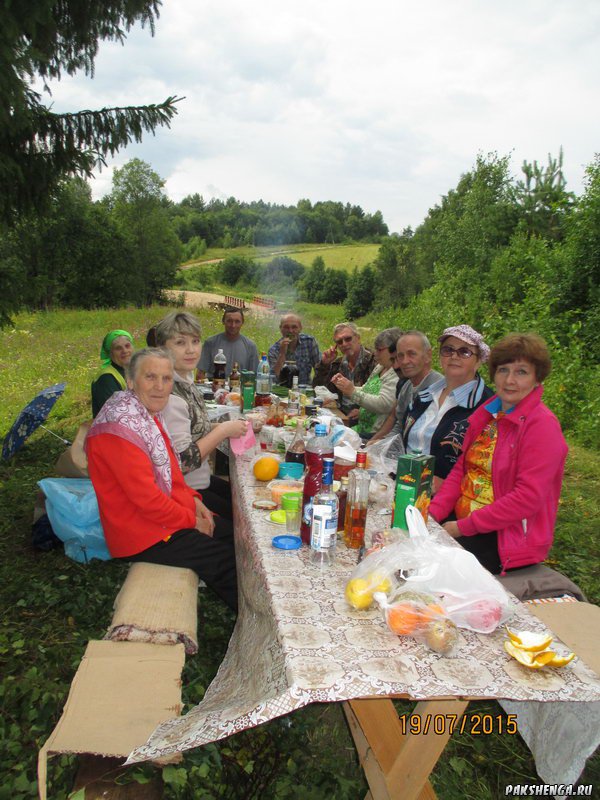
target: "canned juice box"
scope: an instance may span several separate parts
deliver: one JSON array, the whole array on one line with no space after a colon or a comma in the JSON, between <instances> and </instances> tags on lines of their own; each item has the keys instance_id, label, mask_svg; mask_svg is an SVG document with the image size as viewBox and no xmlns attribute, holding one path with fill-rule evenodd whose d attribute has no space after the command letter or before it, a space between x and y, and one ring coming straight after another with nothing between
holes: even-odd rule
<instances>
[{"instance_id":1,"label":"canned juice box","mask_svg":"<svg viewBox=\"0 0 600 800\"><path fill-rule=\"evenodd\" d=\"M428 510L431 498L435 456L416 454L403 454L398 459L394 500L392 515L392 527L407 530L405 512L408 505L414 505L421 513L426 523L428 519Z\"/></svg>"}]
</instances>

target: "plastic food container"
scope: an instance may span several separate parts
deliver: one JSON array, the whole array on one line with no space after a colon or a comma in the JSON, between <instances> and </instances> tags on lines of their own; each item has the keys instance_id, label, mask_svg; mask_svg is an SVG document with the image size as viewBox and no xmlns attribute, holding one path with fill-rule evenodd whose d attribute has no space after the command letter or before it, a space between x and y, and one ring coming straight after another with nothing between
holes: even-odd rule
<instances>
[{"instance_id":1,"label":"plastic food container","mask_svg":"<svg viewBox=\"0 0 600 800\"><path fill-rule=\"evenodd\" d=\"M275 479L270 482L267 487L271 492L271 496L273 501L280 505L282 495L287 493L302 492L304 486L303 481L286 479L285 480Z\"/></svg>"}]
</instances>

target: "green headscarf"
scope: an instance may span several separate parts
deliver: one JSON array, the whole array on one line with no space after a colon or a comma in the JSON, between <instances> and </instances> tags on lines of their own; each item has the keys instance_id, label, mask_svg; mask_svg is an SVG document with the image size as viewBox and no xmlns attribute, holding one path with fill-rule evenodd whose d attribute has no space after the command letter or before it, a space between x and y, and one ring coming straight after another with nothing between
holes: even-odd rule
<instances>
[{"instance_id":1,"label":"green headscarf","mask_svg":"<svg viewBox=\"0 0 600 800\"><path fill-rule=\"evenodd\" d=\"M120 336L124 336L128 338L133 346L133 339L130 333L124 330L113 330L105 336L101 346L100 357L102 361L102 366L108 366L111 362L110 351L113 341Z\"/></svg>"}]
</instances>

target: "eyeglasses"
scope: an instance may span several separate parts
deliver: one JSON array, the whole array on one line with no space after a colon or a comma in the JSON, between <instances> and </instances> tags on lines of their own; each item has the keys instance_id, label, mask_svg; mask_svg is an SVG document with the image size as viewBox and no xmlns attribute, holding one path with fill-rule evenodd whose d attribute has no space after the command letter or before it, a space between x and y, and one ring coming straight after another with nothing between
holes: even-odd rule
<instances>
[{"instance_id":1,"label":"eyeglasses","mask_svg":"<svg viewBox=\"0 0 600 800\"><path fill-rule=\"evenodd\" d=\"M354 339L354 335L352 335L348 336L342 337L338 339L334 339L334 341L337 346L341 346L343 344L349 343Z\"/></svg>"},{"instance_id":2,"label":"eyeglasses","mask_svg":"<svg viewBox=\"0 0 600 800\"><path fill-rule=\"evenodd\" d=\"M446 357L450 357L456 354L462 359L466 359L470 358L476 354L467 347L454 348L454 347L447 345L442 345L440 348L440 355Z\"/></svg>"}]
</instances>

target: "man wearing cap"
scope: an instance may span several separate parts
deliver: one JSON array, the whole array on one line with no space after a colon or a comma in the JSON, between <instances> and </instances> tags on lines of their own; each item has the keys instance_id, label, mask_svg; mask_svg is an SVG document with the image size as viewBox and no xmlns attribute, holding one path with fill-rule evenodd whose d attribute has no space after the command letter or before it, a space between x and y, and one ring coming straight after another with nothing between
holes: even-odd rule
<instances>
[{"instance_id":1,"label":"man wearing cap","mask_svg":"<svg viewBox=\"0 0 600 800\"><path fill-rule=\"evenodd\" d=\"M334 344L323 352L320 362L316 368L312 386L325 386L333 393L338 394L338 407L346 414L358 406L352 402L351 398L343 394L336 384L336 377L340 375L348 379L357 387L362 387L377 364L373 352L363 346L357 326L352 322L341 322L334 327L333 336ZM341 356L337 355L339 349Z\"/></svg>"},{"instance_id":2,"label":"man wearing cap","mask_svg":"<svg viewBox=\"0 0 600 800\"><path fill-rule=\"evenodd\" d=\"M371 443L389 436L393 436L401 433L405 414L408 407L417 393L444 377L438 372L431 369L432 361L432 347L427 337L423 332L416 330L408 330L398 340L396 344L396 351L395 368L402 370L402 375L408 379L399 391L396 406L390 413L381 428L371 439Z\"/></svg>"},{"instance_id":3,"label":"man wearing cap","mask_svg":"<svg viewBox=\"0 0 600 800\"><path fill-rule=\"evenodd\" d=\"M203 344L200 359L198 363L199 378L203 379L207 372L212 374L214 359L220 348L227 359L225 371L228 378L236 362L239 368L256 372L259 358L256 344L250 339L241 334L241 329L244 323L244 314L242 310L232 307L225 310L222 317L224 331L207 338Z\"/></svg>"},{"instance_id":4,"label":"man wearing cap","mask_svg":"<svg viewBox=\"0 0 600 800\"><path fill-rule=\"evenodd\" d=\"M313 336L302 333L302 322L299 316L293 313L288 313L281 317L280 326L281 338L270 347L268 353L268 358L271 371L279 378L280 373L286 361L294 361L298 369L298 384L310 385L312 369L318 364L321 357L317 341Z\"/></svg>"}]
</instances>

